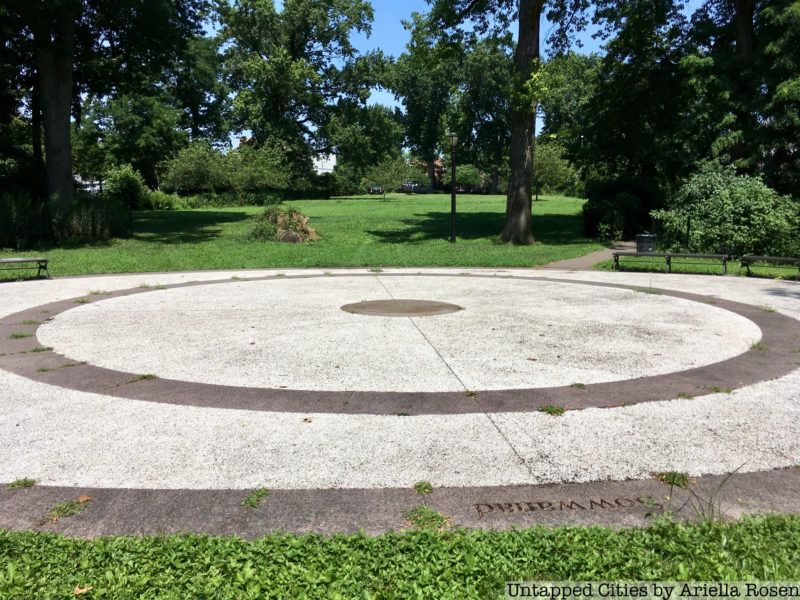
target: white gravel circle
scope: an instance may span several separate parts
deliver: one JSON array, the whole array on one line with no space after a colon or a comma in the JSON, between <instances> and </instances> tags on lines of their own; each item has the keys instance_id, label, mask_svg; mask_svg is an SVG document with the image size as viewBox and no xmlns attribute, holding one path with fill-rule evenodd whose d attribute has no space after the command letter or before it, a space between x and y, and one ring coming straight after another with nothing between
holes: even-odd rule
<instances>
[{"instance_id":1,"label":"white gravel circle","mask_svg":"<svg viewBox=\"0 0 800 600\"><path fill-rule=\"evenodd\" d=\"M668 373L719 362L742 353L762 337L759 328L748 319L713 306L659 295L610 288L497 278L376 276L244 281L153 291L144 294L98 301L69 310L38 329L40 342L75 360L125 372L157 374L161 378L237 386L333 391L435 392L531 388L609 382ZM465 308L462 312L430 317L398 318L355 315L340 310L345 303L403 298L451 302Z\"/></svg>"}]
</instances>

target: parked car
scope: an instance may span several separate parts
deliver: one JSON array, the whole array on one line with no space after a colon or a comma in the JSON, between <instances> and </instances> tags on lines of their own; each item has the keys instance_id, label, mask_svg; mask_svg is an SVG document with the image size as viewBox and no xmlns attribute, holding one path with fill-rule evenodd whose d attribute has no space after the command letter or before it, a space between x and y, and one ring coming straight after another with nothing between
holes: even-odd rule
<instances>
[{"instance_id":1,"label":"parked car","mask_svg":"<svg viewBox=\"0 0 800 600\"><path fill-rule=\"evenodd\" d=\"M410 181L405 181L401 186L401 191L408 193L414 193L419 191L423 187L418 183Z\"/></svg>"},{"instance_id":2,"label":"parked car","mask_svg":"<svg viewBox=\"0 0 800 600\"><path fill-rule=\"evenodd\" d=\"M384 194L384 190L382 186L376 185L371 185L373 186L369 186L367 190L368 194L373 195L380 195Z\"/></svg>"}]
</instances>

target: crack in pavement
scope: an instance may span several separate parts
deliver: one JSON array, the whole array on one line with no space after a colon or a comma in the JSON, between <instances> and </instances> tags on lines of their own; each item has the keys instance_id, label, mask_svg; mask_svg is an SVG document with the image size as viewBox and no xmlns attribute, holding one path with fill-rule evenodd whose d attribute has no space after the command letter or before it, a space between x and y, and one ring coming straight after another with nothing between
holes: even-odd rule
<instances>
[{"instance_id":1,"label":"crack in pavement","mask_svg":"<svg viewBox=\"0 0 800 600\"><path fill-rule=\"evenodd\" d=\"M530 476L535 477L533 471L528 463L511 441L503 430L487 411L483 409L475 394L468 395L480 412L489 421L517 458L519 464L523 465ZM448 362L423 331L412 317L408 317L409 320L425 341L437 355L456 379L462 387L466 395L470 390ZM396 299L380 277L376 275L376 278L386 292L392 299Z\"/></svg>"}]
</instances>

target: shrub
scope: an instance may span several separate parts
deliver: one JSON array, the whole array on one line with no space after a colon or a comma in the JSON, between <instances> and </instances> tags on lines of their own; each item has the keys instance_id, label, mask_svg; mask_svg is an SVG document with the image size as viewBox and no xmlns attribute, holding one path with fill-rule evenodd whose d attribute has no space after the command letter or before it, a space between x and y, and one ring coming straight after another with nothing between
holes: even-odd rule
<instances>
[{"instance_id":1,"label":"shrub","mask_svg":"<svg viewBox=\"0 0 800 600\"><path fill-rule=\"evenodd\" d=\"M124 165L110 169L107 173L105 177L104 195L110 202L117 202L132 209L140 209L147 201L148 189L141 174L130 165Z\"/></svg>"},{"instance_id":2,"label":"shrub","mask_svg":"<svg viewBox=\"0 0 800 600\"><path fill-rule=\"evenodd\" d=\"M164 190L184 195L224 191L231 189L231 180L226 157L223 153L215 149L206 141L195 141L187 147L181 150L175 158L166 162L162 167L163 171L161 176L160 185Z\"/></svg>"},{"instance_id":3,"label":"shrub","mask_svg":"<svg viewBox=\"0 0 800 600\"><path fill-rule=\"evenodd\" d=\"M266 144L258 148L248 145L244 145L230 152L226 157L226 164L229 173L232 190L238 193L272 191L285 189L298 183L292 181L291 170L286 161L285 154L277 144Z\"/></svg>"},{"instance_id":4,"label":"shrub","mask_svg":"<svg viewBox=\"0 0 800 600\"><path fill-rule=\"evenodd\" d=\"M651 212L663 207L663 196L657 185L645 179L630 177L619 177L594 180L587 184L587 201L583 207L584 232L590 237L598 237L603 232L609 237L631 239L637 234L651 228L652 224Z\"/></svg>"},{"instance_id":5,"label":"shrub","mask_svg":"<svg viewBox=\"0 0 800 600\"><path fill-rule=\"evenodd\" d=\"M476 166L469 164L460 165L456 164L456 182L457 186L462 186L472 190L478 190L482 188L483 184L483 177L480 171ZM448 164L443 177L443 184L446 186L451 186L452 172L451 166Z\"/></svg>"},{"instance_id":6,"label":"shrub","mask_svg":"<svg viewBox=\"0 0 800 600\"><path fill-rule=\"evenodd\" d=\"M748 254L798 255L800 249L797 234L800 230L800 211L796 200L781 196L756 177L737 174L733 167L714 161L700 165L700 170L685 183L670 201L666 209L652 212L660 226L660 232L666 247L674 251L730 254L737 256Z\"/></svg>"},{"instance_id":7,"label":"shrub","mask_svg":"<svg viewBox=\"0 0 800 600\"><path fill-rule=\"evenodd\" d=\"M533 180L534 189L541 193L558 193L575 196L582 196L584 191L579 172L570 161L565 158L566 149L561 145L555 142L543 142L535 146Z\"/></svg>"},{"instance_id":8,"label":"shrub","mask_svg":"<svg viewBox=\"0 0 800 600\"><path fill-rule=\"evenodd\" d=\"M170 194L160 191L152 191L147 194L146 208L153 210L174 210L181 209L185 207L183 200L176 194Z\"/></svg>"}]
</instances>

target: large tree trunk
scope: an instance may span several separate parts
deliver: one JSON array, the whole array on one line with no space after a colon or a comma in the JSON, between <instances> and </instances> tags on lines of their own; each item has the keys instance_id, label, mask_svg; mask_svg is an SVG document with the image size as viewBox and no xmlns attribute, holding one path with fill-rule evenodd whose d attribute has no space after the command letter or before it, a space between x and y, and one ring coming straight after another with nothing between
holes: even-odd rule
<instances>
[{"instance_id":1,"label":"large tree trunk","mask_svg":"<svg viewBox=\"0 0 800 600\"><path fill-rule=\"evenodd\" d=\"M505 225L500 237L502 241L517 244L529 244L533 242L531 223L532 173L533 165L533 138L535 119L534 102L529 99L523 103L514 102L511 123L510 167L511 171L507 200ZM514 58L516 76L519 86L528 81L539 59L540 27L543 0L520 0L519 13L519 36Z\"/></svg>"},{"instance_id":2,"label":"large tree trunk","mask_svg":"<svg viewBox=\"0 0 800 600\"><path fill-rule=\"evenodd\" d=\"M57 217L67 213L71 207L73 194L73 183L70 132L70 115L73 81L73 39L75 15L68 9L64 8L46 20L41 26L34 29L34 38L38 81L44 129L45 149L45 179L48 196L57 198Z\"/></svg>"},{"instance_id":3,"label":"large tree trunk","mask_svg":"<svg viewBox=\"0 0 800 600\"><path fill-rule=\"evenodd\" d=\"M436 182L435 161L435 157L432 156L427 162L428 176L430 187L431 192L436 189Z\"/></svg>"},{"instance_id":4,"label":"large tree trunk","mask_svg":"<svg viewBox=\"0 0 800 600\"><path fill-rule=\"evenodd\" d=\"M755 51L755 30L754 26L755 6L755 0L735 0L736 49L738 57L747 63L751 62Z\"/></svg>"}]
</instances>

